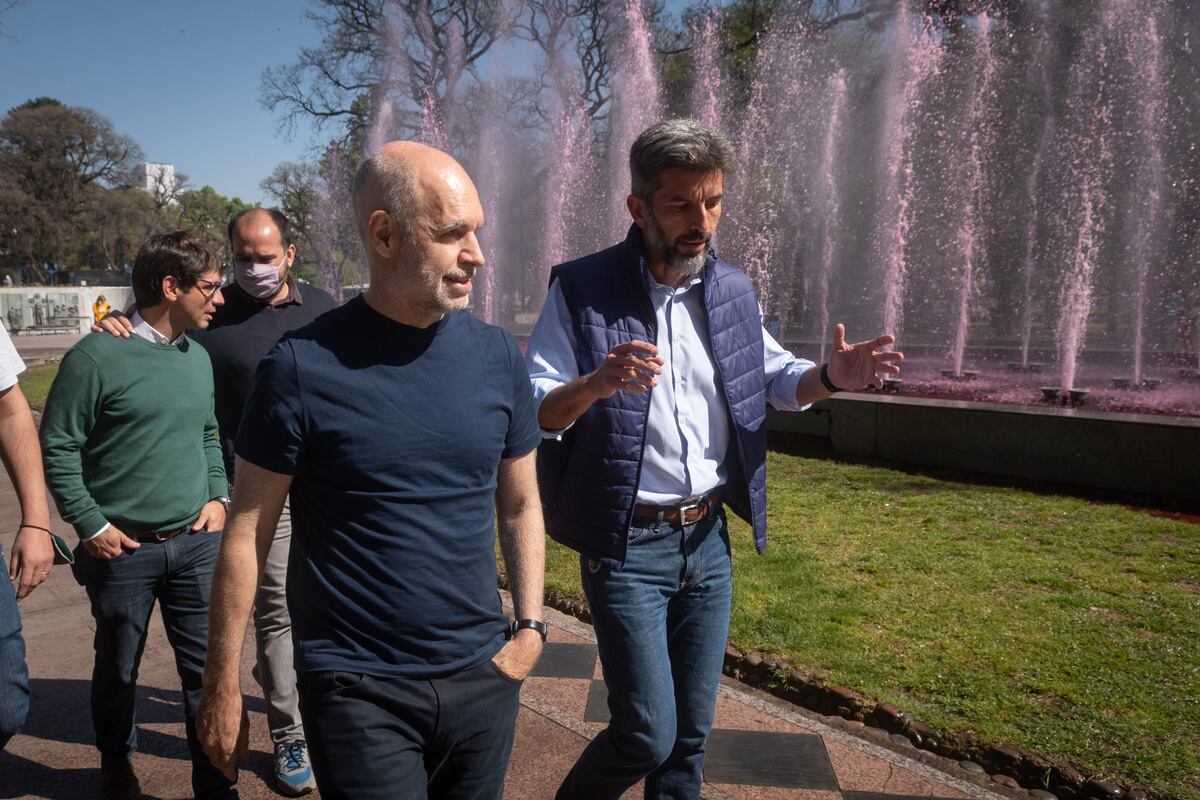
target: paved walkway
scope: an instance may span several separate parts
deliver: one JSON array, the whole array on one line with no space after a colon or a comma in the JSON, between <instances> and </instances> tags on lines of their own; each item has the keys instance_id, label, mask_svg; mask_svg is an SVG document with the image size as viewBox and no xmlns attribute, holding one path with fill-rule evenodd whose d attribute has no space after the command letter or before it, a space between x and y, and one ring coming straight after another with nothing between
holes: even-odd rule
<instances>
[{"instance_id":1,"label":"paved walkway","mask_svg":"<svg viewBox=\"0 0 1200 800\"><path fill-rule=\"evenodd\" d=\"M80 339L81 335L71 334L50 334L48 335L19 335L11 337L18 352L27 364L33 364L52 359L58 359Z\"/></svg>"},{"instance_id":2,"label":"paved walkway","mask_svg":"<svg viewBox=\"0 0 1200 800\"><path fill-rule=\"evenodd\" d=\"M751 800L903 800L907 798L967 798L1005 800L968 774L929 755L891 743L885 735L836 718L821 717L727 679L722 686L706 767L704 798ZM34 697L28 724L0 756L0 798L40 798L72 800L97 796L98 756L91 743L89 696L93 625L84 592L73 580L69 568L57 567L49 579L21 604ZM602 726L608 714L591 628L547 608L551 637L537 671L524 685L515 746L507 778L506 800L548 800L584 745ZM139 752L134 762L148 798L181 798L189 796L189 772L178 681L160 620L155 615L142 663L138 698ZM251 755L241 774L239 787L242 798L278 798L268 787L271 760L263 700L250 674L253 646L248 637L243 662L243 684L250 693ZM19 518L14 496L6 479L0 475L0 516L6 528ZM71 542L71 530L55 516L52 527ZM14 537L11 530L0 535L6 554ZM641 797L639 786L626 797Z\"/></svg>"}]
</instances>

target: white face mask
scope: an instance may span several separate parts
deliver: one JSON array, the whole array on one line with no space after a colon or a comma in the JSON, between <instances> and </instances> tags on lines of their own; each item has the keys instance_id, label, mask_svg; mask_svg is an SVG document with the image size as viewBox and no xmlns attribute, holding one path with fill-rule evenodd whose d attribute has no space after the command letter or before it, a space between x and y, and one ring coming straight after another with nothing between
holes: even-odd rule
<instances>
[{"instance_id":1,"label":"white face mask","mask_svg":"<svg viewBox=\"0 0 1200 800\"><path fill-rule=\"evenodd\" d=\"M238 261L234 263L234 274L236 283L251 296L260 300L268 299L275 294L286 279L286 269L281 269L286 262L286 254L280 264L260 264L252 262Z\"/></svg>"}]
</instances>

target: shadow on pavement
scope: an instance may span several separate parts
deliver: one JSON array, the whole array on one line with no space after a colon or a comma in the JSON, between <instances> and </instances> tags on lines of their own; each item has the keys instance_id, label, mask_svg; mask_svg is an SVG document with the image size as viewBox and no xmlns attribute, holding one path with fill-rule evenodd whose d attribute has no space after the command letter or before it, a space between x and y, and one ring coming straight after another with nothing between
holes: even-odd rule
<instances>
[{"instance_id":1,"label":"shadow on pavement","mask_svg":"<svg viewBox=\"0 0 1200 800\"><path fill-rule=\"evenodd\" d=\"M55 800L74 800L95 794L99 783L99 755L92 748L94 741L90 711L90 681L58 679L32 679L30 683L32 697L28 719L20 732L23 736L49 743L84 745L89 753L74 763L54 766L0 751L0 800L30 796ZM186 762L190 760L185 738L150 729L146 726L184 723L182 691L142 686L138 690L136 708L138 753ZM270 781L273 769L272 753L254 750L242 765L241 769L251 771L265 781ZM265 713L265 702L259 697L246 697L246 705L251 712ZM157 800L153 795L146 794L146 800Z\"/></svg>"}]
</instances>

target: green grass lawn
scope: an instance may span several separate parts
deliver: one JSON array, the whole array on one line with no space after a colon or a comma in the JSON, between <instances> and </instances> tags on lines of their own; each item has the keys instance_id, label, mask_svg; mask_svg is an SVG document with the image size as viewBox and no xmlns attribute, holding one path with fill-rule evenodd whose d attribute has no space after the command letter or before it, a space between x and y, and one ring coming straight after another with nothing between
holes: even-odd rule
<instances>
[{"instance_id":1,"label":"green grass lawn","mask_svg":"<svg viewBox=\"0 0 1200 800\"><path fill-rule=\"evenodd\" d=\"M730 639L738 648L778 653L803 669L880 701L894 703L918 719L948 731L971 732L983 739L1020 745L1113 779L1146 785L1181 798L1200 800L1200 527L1111 504L938 480L891 470L772 453L769 462L771 543L763 557L756 556L747 525L732 523L735 583ZM547 587L561 596L580 597L576 555L554 544L547 556Z\"/></svg>"},{"instance_id":2,"label":"green grass lawn","mask_svg":"<svg viewBox=\"0 0 1200 800\"><path fill-rule=\"evenodd\" d=\"M44 404L51 385L58 370L58 362L28 367L19 377L19 384L31 407L37 410L41 410Z\"/></svg>"}]
</instances>

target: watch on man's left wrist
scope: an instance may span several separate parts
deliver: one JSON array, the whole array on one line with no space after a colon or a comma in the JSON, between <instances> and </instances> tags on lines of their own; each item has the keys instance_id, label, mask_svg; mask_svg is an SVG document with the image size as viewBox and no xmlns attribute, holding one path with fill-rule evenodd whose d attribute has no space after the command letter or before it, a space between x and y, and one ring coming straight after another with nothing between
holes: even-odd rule
<instances>
[{"instance_id":1,"label":"watch on man's left wrist","mask_svg":"<svg viewBox=\"0 0 1200 800\"><path fill-rule=\"evenodd\" d=\"M544 621L535 619L523 619L521 620L514 620L510 625L507 638L510 639L514 638L518 631L525 629L531 629L537 631L540 635L543 643L546 642L548 634L548 626Z\"/></svg>"},{"instance_id":2,"label":"watch on man's left wrist","mask_svg":"<svg viewBox=\"0 0 1200 800\"><path fill-rule=\"evenodd\" d=\"M228 512L230 506L231 500L228 496L220 496L212 498L210 502L217 502L221 503L225 511Z\"/></svg>"}]
</instances>

